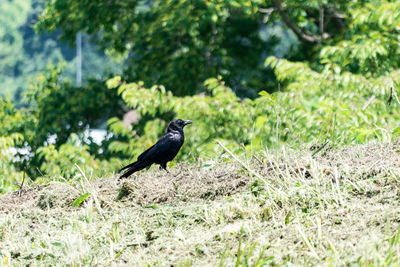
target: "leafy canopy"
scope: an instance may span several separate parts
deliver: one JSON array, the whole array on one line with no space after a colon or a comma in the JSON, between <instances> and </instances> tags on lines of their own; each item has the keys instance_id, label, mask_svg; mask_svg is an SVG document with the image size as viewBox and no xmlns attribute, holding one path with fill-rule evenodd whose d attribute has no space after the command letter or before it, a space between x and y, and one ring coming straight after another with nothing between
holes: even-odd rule
<instances>
[{"instance_id":1,"label":"leafy canopy","mask_svg":"<svg viewBox=\"0 0 400 267\"><path fill-rule=\"evenodd\" d=\"M92 35L103 49L112 55L125 57L125 78L134 81L143 80L145 85L162 84L179 96L193 94L202 90L202 82L209 77L215 77L220 74L234 90L243 94L255 96L254 93L266 87L271 76L263 66L263 59L266 53L270 53L276 39L269 37L263 39L260 34L264 14L257 9L264 3L259 0L183 1L170 0L145 1L57 0L48 3L36 27L41 30L53 31L62 28L61 39L73 41L77 32L82 31Z\"/></svg>"}]
</instances>

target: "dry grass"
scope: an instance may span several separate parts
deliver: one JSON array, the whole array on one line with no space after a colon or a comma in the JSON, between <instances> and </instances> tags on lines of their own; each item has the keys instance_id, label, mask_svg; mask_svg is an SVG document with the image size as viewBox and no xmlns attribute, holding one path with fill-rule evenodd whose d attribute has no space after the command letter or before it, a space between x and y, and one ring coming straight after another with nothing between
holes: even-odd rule
<instances>
[{"instance_id":1,"label":"dry grass","mask_svg":"<svg viewBox=\"0 0 400 267\"><path fill-rule=\"evenodd\" d=\"M241 159L262 181L254 177L237 162L219 162L212 164L180 165L173 169L170 175L155 169L147 172L142 172L130 179L119 181L116 177L92 180L83 175L78 182L35 186L22 192L20 196L17 192L0 196L0 263L7 265L113 265L210 266L267 264L278 265L293 263L299 265L344 265L349 264L372 265L399 265L400 192L399 188L400 166L400 142L388 144L372 144L347 147L337 151L323 150L313 159L310 152L290 151L284 150L247 159ZM84 193L91 193L79 207L74 207L73 202Z\"/></svg>"}]
</instances>

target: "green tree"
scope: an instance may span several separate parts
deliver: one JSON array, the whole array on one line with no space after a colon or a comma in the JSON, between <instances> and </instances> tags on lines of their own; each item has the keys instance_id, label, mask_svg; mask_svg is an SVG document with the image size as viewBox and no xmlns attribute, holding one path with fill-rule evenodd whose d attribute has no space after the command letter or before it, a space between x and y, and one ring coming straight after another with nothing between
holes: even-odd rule
<instances>
[{"instance_id":1,"label":"green tree","mask_svg":"<svg viewBox=\"0 0 400 267\"><path fill-rule=\"evenodd\" d=\"M16 188L16 181L22 182L23 173L18 171L18 169L14 165L17 160L12 153L11 149L23 145L24 140L24 136L22 133L22 126L27 118L24 113L16 109L13 104L9 99L4 99L0 96L0 193L10 191Z\"/></svg>"},{"instance_id":2,"label":"green tree","mask_svg":"<svg viewBox=\"0 0 400 267\"><path fill-rule=\"evenodd\" d=\"M351 2L346 13L347 29L341 37L332 39L318 47L315 61L309 64L305 62L293 62L272 57L267 60L266 64L273 67L278 80L285 84L284 90L308 99L307 108L321 122L319 128L321 135L339 142L364 142L373 138L390 139L391 133L399 134L399 127L398 106L400 102L397 96L400 86L399 73L400 59L398 51L398 40L400 20L400 3L396 2L378 1L362 2ZM340 127L347 123L348 127L339 132Z\"/></svg>"},{"instance_id":3,"label":"green tree","mask_svg":"<svg viewBox=\"0 0 400 267\"><path fill-rule=\"evenodd\" d=\"M1 1L0 6L0 23L2 27L0 31L0 95L4 95L8 92L13 99L17 101L17 105L22 103L23 92L25 92L29 82L34 79L36 75L45 70L48 63L57 64L60 62L66 62L66 67L63 75L71 79L75 79L76 67L75 56L76 54L75 49L67 44L61 44L57 39L57 33L47 34L49 33L36 34L33 27L43 9L45 0L29 0L25 1L17 0L12 0L8 1ZM94 47L91 43L89 37L83 35L83 61L82 72L84 81L96 79L100 80L108 77L109 73L119 73L119 64L111 62L105 54Z\"/></svg>"},{"instance_id":4,"label":"green tree","mask_svg":"<svg viewBox=\"0 0 400 267\"><path fill-rule=\"evenodd\" d=\"M25 24L30 8L30 0L16 0L14 1L0 1L0 8L1 12L0 19L0 25L2 25L0 31L0 90L1 94L5 93L7 89L14 89L14 83L19 83L13 79L18 74L18 63L23 60L24 56L21 52L23 49L23 37L19 30L20 27Z\"/></svg>"},{"instance_id":5,"label":"green tree","mask_svg":"<svg viewBox=\"0 0 400 267\"><path fill-rule=\"evenodd\" d=\"M400 87L399 73L399 59L397 43L400 19L400 4L387 2L351 2L341 14L335 12L336 18L345 19L346 27L326 32L312 27L321 23L308 21L302 28L295 23L297 35L303 35L303 47L313 47L313 60L293 61L271 57L265 61L265 65L271 67L282 86L282 92L270 95L264 91L258 99L242 101L231 93L221 80L210 79L206 81L207 94L181 98L168 94L159 86L153 86L150 90L144 89L141 83L128 84L117 82L119 78L109 81L109 87L119 86L118 90L127 105L138 110L142 114L154 114L171 110L178 116L194 120L193 131L189 126L187 135L192 136L185 148L192 153L180 154L185 157L211 155L215 152L215 139L220 139L232 145L244 144L245 148L258 150L266 146L285 144L292 146L303 145L307 143L321 143L330 142L335 145L357 142L365 142L372 139L389 140L400 133L398 106L400 102L397 95ZM149 130L137 136L134 130L124 129L118 119L111 119L109 128L116 134L130 136L129 142L114 142L110 148L128 154L137 154L155 139ZM299 20L290 8L295 2L287 2L287 7L276 14L282 16L290 16L288 23ZM326 4L312 6L313 2L309 1L311 11L318 11L320 15ZM159 125L160 121L150 121L148 129L153 129L154 125ZM328 28L339 22L323 26ZM273 1L275 5L283 5L279 2ZM280 6L274 6L278 11Z\"/></svg>"},{"instance_id":6,"label":"green tree","mask_svg":"<svg viewBox=\"0 0 400 267\"><path fill-rule=\"evenodd\" d=\"M192 94L201 90L203 81L207 78L221 74L236 91L251 90L256 91L265 87L269 77L263 65L263 55L271 50L274 39L262 40L259 33L263 14L256 11L260 1L107 1L74 1L57 0L48 3L37 25L38 29L51 31L61 28L61 39L73 41L75 34L80 30L95 37L102 48L112 54L125 56L125 76L130 80L143 80L147 85L156 84L163 84L177 95Z\"/></svg>"},{"instance_id":7,"label":"green tree","mask_svg":"<svg viewBox=\"0 0 400 267\"><path fill-rule=\"evenodd\" d=\"M276 90L275 78L263 64L265 58L275 52L275 48L294 41L283 31L270 31L277 27L290 30L300 41L298 47L292 47L288 55L292 59L313 61L317 51L316 47L329 40L340 36L346 28L346 12L355 3L346 1L287 1L283 4L280 0L265 1L261 0L223 0L213 1L201 0L189 1L181 0L135 1L69 0L56 0L48 2L37 26L41 30L53 31L61 28L61 39L73 41L77 32L82 30L97 39L98 44L105 50L116 55L124 56L126 60L124 78L133 81L144 81L145 85L162 84L177 95L193 94L204 89L202 82L207 78L221 75L227 83L239 96L255 96L256 92L266 89L270 91Z\"/></svg>"},{"instance_id":8,"label":"green tree","mask_svg":"<svg viewBox=\"0 0 400 267\"><path fill-rule=\"evenodd\" d=\"M104 140L104 144L97 144L85 136L85 131L91 128L97 128L106 124L107 119L116 115L120 117L123 113L120 97L113 91L107 89L103 82L95 80L89 82L86 87L76 87L67 79L62 77L63 65L61 64L56 67L48 66L45 72L37 77L32 83L27 93L25 107L17 109L13 103L0 97L0 138L3 143L0 148L0 153L4 153L3 158L7 164L12 164L18 170L26 170L28 175L33 179L46 173L55 173L55 170L45 170L63 161L65 166L74 166L72 155L82 154L79 162L86 161L94 166L99 164L93 157L100 159L110 158L108 147L109 139ZM77 172L63 169L63 173L68 175ZM17 149L13 157L9 152L10 148ZM48 160L53 157L51 164ZM53 154L52 151L59 151Z\"/></svg>"}]
</instances>

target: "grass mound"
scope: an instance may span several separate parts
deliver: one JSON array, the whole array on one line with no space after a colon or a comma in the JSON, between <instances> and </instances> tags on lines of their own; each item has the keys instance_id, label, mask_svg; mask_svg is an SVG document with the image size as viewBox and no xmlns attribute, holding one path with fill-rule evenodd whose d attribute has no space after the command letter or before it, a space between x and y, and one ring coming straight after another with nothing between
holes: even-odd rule
<instances>
[{"instance_id":1,"label":"grass mound","mask_svg":"<svg viewBox=\"0 0 400 267\"><path fill-rule=\"evenodd\" d=\"M128 179L120 180L116 177L88 180L84 177L77 183L51 183L0 196L0 261L9 264L23 265L40 263L46 265L66 264L75 265L133 265L221 265L285 264L289 263L305 265L350 264L374 265L399 264L400 191L399 187L400 167L400 142L351 146L336 150L325 148L313 157L310 151L282 151L250 158L241 158L242 162L222 162L211 165L180 165L172 169L170 174L155 169L147 172L141 172Z\"/></svg>"},{"instance_id":2,"label":"grass mound","mask_svg":"<svg viewBox=\"0 0 400 267\"><path fill-rule=\"evenodd\" d=\"M169 174L164 171L157 171L143 172L132 175L130 179L118 179L117 176L109 178L98 179L81 184L79 183L74 184L55 182L44 185L38 185L20 192L15 192L8 194L0 195L0 211L10 212L20 209L25 209L36 207L40 207L41 209L58 207L66 209L73 208L74 201L84 192L94 191L98 198L101 199L101 206L106 204L111 205L115 201L120 201L129 206L149 206L162 203L169 203L179 201L210 200L220 199L245 190L254 179L242 170L241 166L237 164L227 163L220 163L217 167L204 169L199 166L181 165L174 169Z\"/></svg>"}]
</instances>

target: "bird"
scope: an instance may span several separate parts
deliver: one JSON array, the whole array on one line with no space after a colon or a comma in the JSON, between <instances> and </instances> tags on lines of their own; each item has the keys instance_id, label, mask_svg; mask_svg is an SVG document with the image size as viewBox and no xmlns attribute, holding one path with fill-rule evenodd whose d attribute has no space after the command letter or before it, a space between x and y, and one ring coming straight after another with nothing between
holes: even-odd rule
<instances>
[{"instance_id":1,"label":"bird","mask_svg":"<svg viewBox=\"0 0 400 267\"><path fill-rule=\"evenodd\" d=\"M183 128L187 125L193 122L189 120L173 119L169 124L167 131L157 142L157 143L152 146L139 155L136 162L134 162L126 166L119 170L119 173L126 170L119 178L128 178L132 174L145 168L149 169L151 165L155 163L160 165L160 169L162 168L169 173L167 169L167 162L173 160L179 151L182 146L184 142L184 133Z\"/></svg>"}]
</instances>

